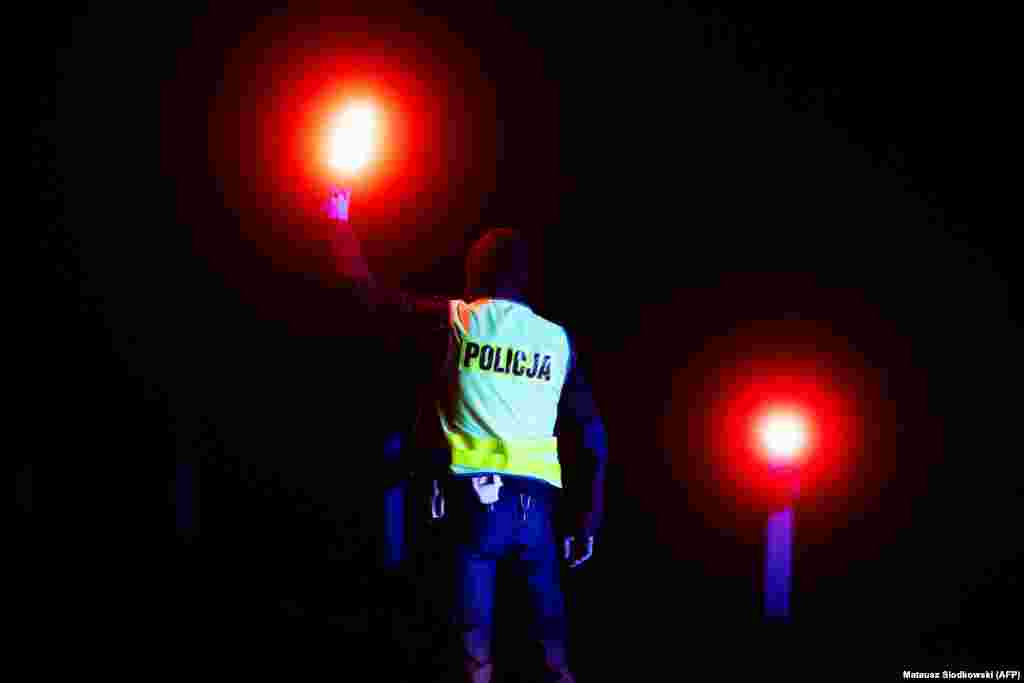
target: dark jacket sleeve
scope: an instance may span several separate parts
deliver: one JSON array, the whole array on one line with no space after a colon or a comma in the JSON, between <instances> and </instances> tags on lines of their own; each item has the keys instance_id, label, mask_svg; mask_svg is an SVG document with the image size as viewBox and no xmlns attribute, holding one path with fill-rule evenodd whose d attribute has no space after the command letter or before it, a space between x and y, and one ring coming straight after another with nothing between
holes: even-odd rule
<instances>
[{"instance_id":1,"label":"dark jacket sleeve","mask_svg":"<svg viewBox=\"0 0 1024 683\"><path fill-rule=\"evenodd\" d=\"M559 442L559 457L562 464L567 514L563 522L566 534L596 535L603 521L604 493L608 448L606 432L590 387L579 364L574 349L570 346L570 367L560 400L556 431Z\"/></svg>"},{"instance_id":2,"label":"dark jacket sleeve","mask_svg":"<svg viewBox=\"0 0 1024 683\"><path fill-rule=\"evenodd\" d=\"M331 243L332 254L344 286L348 288L358 302L366 311L386 319L387 323L412 334L423 333L427 334L447 331L449 323L449 303L446 299L417 296L399 289L381 284L374 278L364 257L357 237L348 222L334 221Z\"/></svg>"}]
</instances>

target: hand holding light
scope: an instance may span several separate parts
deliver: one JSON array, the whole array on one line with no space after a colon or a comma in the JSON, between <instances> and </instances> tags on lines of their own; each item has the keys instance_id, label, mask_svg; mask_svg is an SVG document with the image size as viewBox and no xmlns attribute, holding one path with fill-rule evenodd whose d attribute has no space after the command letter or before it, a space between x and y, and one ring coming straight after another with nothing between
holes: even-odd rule
<instances>
[{"instance_id":1,"label":"hand holding light","mask_svg":"<svg viewBox=\"0 0 1024 683\"><path fill-rule=\"evenodd\" d=\"M351 187L345 187L333 185L328 189L328 197L326 205L326 211L329 218L339 221L348 221L351 202L352 192Z\"/></svg>"},{"instance_id":2,"label":"hand holding light","mask_svg":"<svg viewBox=\"0 0 1024 683\"><path fill-rule=\"evenodd\" d=\"M594 540L593 536L582 537L570 536L564 539L564 559L569 563L569 568L575 568L581 565L593 556Z\"/></svg>"}]
</instances>

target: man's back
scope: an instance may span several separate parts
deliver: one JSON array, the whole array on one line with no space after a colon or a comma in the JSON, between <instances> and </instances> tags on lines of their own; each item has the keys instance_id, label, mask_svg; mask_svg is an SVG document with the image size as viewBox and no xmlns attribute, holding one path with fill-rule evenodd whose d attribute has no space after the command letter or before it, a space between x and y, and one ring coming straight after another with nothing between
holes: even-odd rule
<instances>
[{"instance_id":1,"label":"man's back","mask_svg":"<svg viewBox=\"0 0 1024 683\"><path fill-rule=\"evenodd\" d=\"M442 432L454 450L452 473L465 475L490 472L539 478L554 486L561 487L554 433L560 397L570 367L571 353L567 336L562 328L536 314L523 303L499 299L482 299L469 304L457 300L451 302L451 344L442 396L438 396L438 414Z\"/></svg>"}]
</instances>

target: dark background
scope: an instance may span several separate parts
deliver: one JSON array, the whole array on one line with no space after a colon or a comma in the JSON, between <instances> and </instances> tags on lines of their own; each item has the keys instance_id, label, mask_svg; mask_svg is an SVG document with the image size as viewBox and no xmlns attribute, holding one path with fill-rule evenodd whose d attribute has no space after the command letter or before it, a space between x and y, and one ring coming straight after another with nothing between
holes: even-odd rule
<instances>
[{"instance_id":1,"label":"dark background","mask_svg":"<svg viewBox=\"0 0 1024 683\"><path fill-rule=\"evenodd\" d=\"M57 577L40 595L60 594L85 622L113 619L125 633L170 631L198 646L271 632L323 631L342 667L374 660L363 646L372 604L384 440L410 423L423 360L403 347L399 333L339 314L309 201L318 183L295 158L304 102L332 82L373 77L395 91L408 114L399 170L356 197L355 220L372 267L382 279L424 293L458 295L465 247L487 225L517 226L536 237L545 263L541 312L574 330L611 438L607 523L592 561L569 579L575 666L582 681L619 669L673 675L704 665L796 672L858 667L889 677L901 671L1019 665L1020 484L1017 478L1019 330L1009 311L1013 232L1010 78L1001 16L985 11L837 7L585 5L576 10L518 4L455 11L384 3L207 8L179 5L81 10L75 17L33 16L40 74L32 169L40 181L42 272L17 299L28 303L30 378L23 396L33 448L18 463L17 503L36 532L26 537ZM758 621L760 536L766 510L725 487L707 414L731 367L781 359L813 366L849 400L858 420L845 471L799 504L794 631L781 647ZM412 618L414 661L430 661L430 611Z\"/></svg>"}]
</instances>

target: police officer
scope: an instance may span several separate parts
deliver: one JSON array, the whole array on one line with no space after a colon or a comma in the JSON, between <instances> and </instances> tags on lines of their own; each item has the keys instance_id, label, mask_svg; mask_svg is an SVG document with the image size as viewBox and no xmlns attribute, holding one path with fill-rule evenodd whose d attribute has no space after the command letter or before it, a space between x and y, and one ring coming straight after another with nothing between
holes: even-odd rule
<instances>
[{"instance_id":1,"label":"police officer","mask_svg":"<svg viewBox=\"0 0 1024 683\"><path fill-rule=\"evenodd\" d=\"M535 313L525 301L531 263L527 243L517 231L492 229L473 245L466 259L466 298L451 300L420 298L375 283L347 219L348 192L334 189L328 201L328 212L335 221L334 251L341 271L367 307L391 318L405 330L437 338L437 382L432 388L432 416L418 426L418 439L444 449L448 472L433 484L432 515L444 519L452 546L454 603L452 617L461 637L464 681L491 681L493 674L492 646L498 567L502 565L523 584L529 610L530 638L542 645L545 669L553 681L573 681L567 661L565 605L560 585L560 557L574 569L590 558L601 519L607 444L605 430L565 329Z\"/></svg>"}]
</instances>

